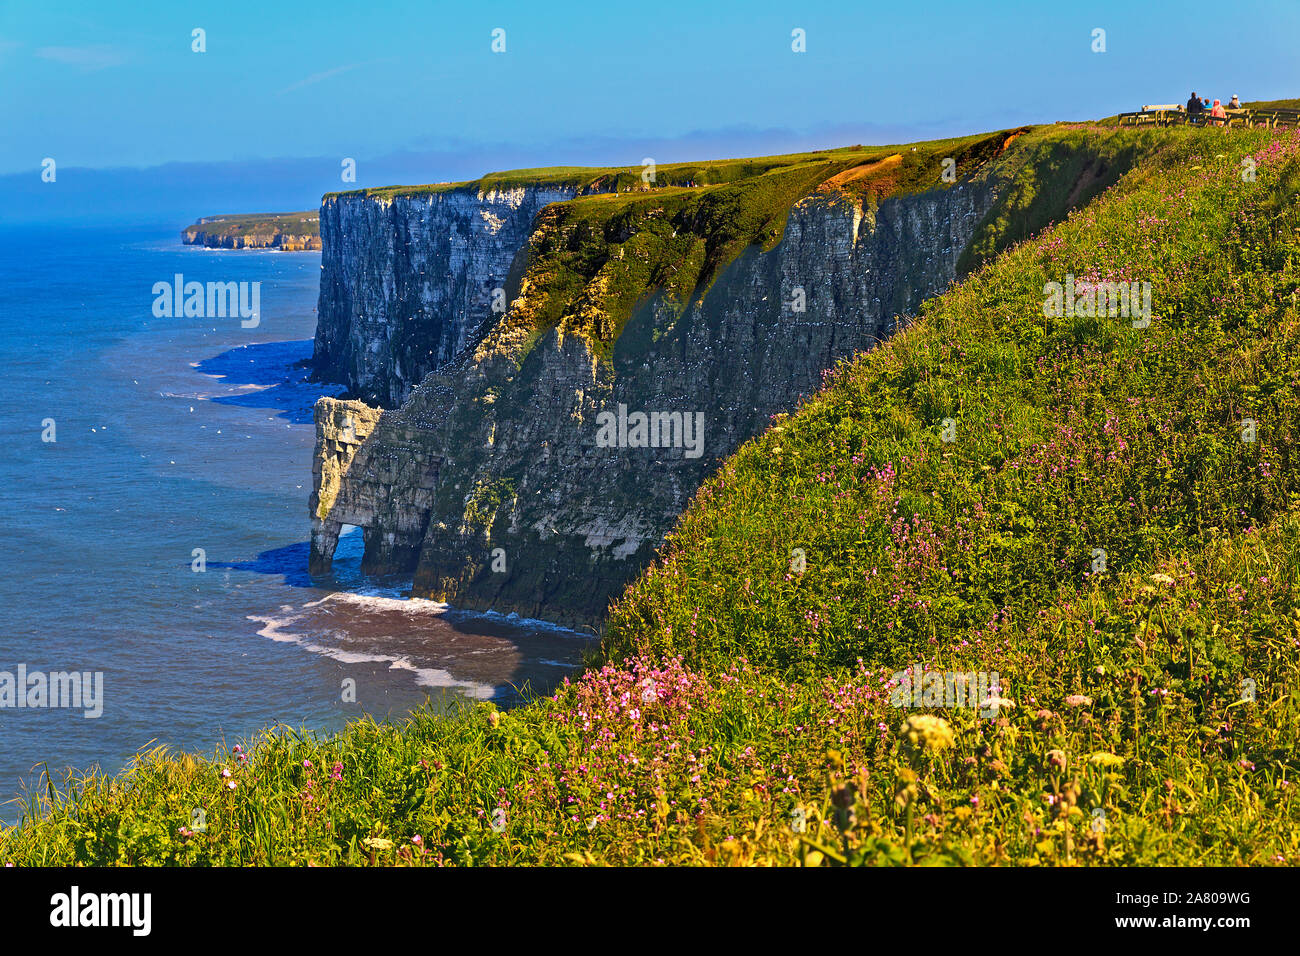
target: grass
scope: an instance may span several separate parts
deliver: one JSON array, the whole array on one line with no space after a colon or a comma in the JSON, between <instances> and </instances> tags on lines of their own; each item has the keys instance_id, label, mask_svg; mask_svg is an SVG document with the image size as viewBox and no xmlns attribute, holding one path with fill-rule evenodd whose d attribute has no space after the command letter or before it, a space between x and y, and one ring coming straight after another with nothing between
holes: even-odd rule
<instances>
[{"instance_id":1,"label":"grass","mask_svg":"<svg viewBox=\"0 0 1300 956\"><path fill-rule=\"evenodd\" d=\"M323 199L362 197L390 201L397 198L412 198L459 190L482 192L531 186L549 186L574 190L579 193L616 192L650 185L643 181L644 166L637 164L625 167L553 167L531 168L490 173L476 180L420 185L398 185L328 193ZM682 186L692 182L701 185L715 185L750 178L776 169L813 163L840 162L860 156L873 156L896 147L866 147L857 146L793 154L656 165L654 185L658 187Z\"/></svg>"},{"instance_id":2,"label":"grass","mask_svg":"<svg viewBox=\"0 0 1300 956\"><path fill-rule=\"evenodd\" d=\"M1033 238L1018 240L1019 215L993 216L987 261L889 342L828 374L826 388L739 451L698 493L658 561L611 610L601 660L555 694L504 713L480 704L450 718L423 712L396 726L363 721L330 738L276 728L244 747L203 758L154 752L123 776L87 775L34 797L26 820L0 835L0 860L28 864L1016 864L1020 865L1289 864L1300 855L1295 788L1300 676L1300 339L1296 338L1300 263L1300 142L1292 132L1171 130L1089 205ZM997 672L1003 699L991 719L968 708L899 709L890 703L892 674L918 662L932 671ZM1043 315L1043 284L1066 278L1151 281L1155 314L1147 329L1113 317Z\"/></svg>"},{"instance_id":3,"label":"grass","mask_svg":"<svg viewBox=\"0 0 1300 956\"><path fill-rule=\"evenodd\" d=\"M1254 109L1289 109L1291 110L1300 109L1300 99L1280 99L1269 101L1257 101L1243 102L1243 107ZM1226 104L1228 100L1222 101Z\"/></svg>"}]
</instances>

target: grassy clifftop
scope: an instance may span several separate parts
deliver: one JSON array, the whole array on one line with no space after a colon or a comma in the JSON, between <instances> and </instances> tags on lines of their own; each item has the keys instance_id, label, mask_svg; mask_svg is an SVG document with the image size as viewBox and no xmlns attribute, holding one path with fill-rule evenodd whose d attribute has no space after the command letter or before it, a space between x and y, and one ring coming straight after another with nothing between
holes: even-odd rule
<instances>
[{"instance_id":1,"label":"grassy clifftop","mask_svg":"<svg viewBox=\"0 0 1300 956\"><path fill-rule=\"evenodd\" d=\"M265 248L284 246L320 249L319 211L310 210L301 212L225 215L202 218L182 231L184 243L229 248Z\"/></svg>"},{"instance_id":2,"label":"grassy clifftop","mask_svg":"<svg viewBox=\"0 0 1300 956\"><path fill-rule=\"evenodd\" d=\"M592 195L549 206L539 215L519 282L511 290L512 306L485 346L492 349L513 341L521 357L541 334L555 327L588 338L597 354L608 355L635 307L654 291L681 310L702 298L718 275L747 247L773 248L780 240L793 203L816 193L838 196L859 206L868 217L883 200L950 187L957 182L995 182L1006 190L963 259L965 270L1091 199L1164 141L1157 131L1088 129L1023 129L901 146L862 147L762 160L686 165L680 175L661 170L657 188ZM716 164L728 171L721 183L693 188L665 184L677 177L689 182Z\"/></svg>"},{"instance_id":3,"label":"grassy clifftop","mask_svg":"<svg viewBox=\"0 0 1300 956\"><path fill-rule=\"evenodd\" d=\"M681 310L701 298L721 272L748 246L770 249L780 241L792 204L816 192L841 197L871 214L881 201L972 182L996 183L1004 194L961 259L963 273L1091 199L1164 141L1160 131L1077 127L1024 128L906 145L856 146L815 152L656 166L652 182L644 181L641 168L556 167L495 173L470 182L357 190L325 197L388 200L462 189L480 192L524 186L560 186L576 190L579 197L547 206L538 217L521 272L509 283L510 309L486 343L487 349L507 348L521 361L532 343L553 327L588 338L597 354L607 356L637 305L654 292Z\"/></svg>"},{"instance_id":4,"label":"grassy clifftop","mask_svg":"<svg viewBox=\"0 0 1300 956\"><path fill-rule=\"evenodd\" d=\"M123 778L88 777L0 838L0 859L20 863L772 863L1261 864L1294 862L1300 852L1295 786L1300 677L1300 339L1296 338L1300 284L1300 141L1290 132L1154 130L1135 166L1089 205L1038 236L1010 246L924 310L910 329L832 374L825 390L735 455L699 493L659 560L611 611L603 661L552 697L503 713L482 705L450 720L422 713L400 727L360 723L332 739L274 731L251 748L202 759L154 754ZM890 677L907 666L1000 677L994 717L965 706L894 707ZM1149 281L1153 300L1149 326L1105 314L1044 314L1045 284ZM988 219L987 256L1020 238L1042 189L1022 189ZM1071 177L1069 144L1124 133L1062 127L1058 171ZM193 808L205 809L206 830L191 829Z\"/></svg>"},{"instance_id":5,"label":"grassy clifftop","mask_svg":"<svg viewBox=\"0 0 1300 956\"><path fill-rule=\"evenodd\" d=\"M651 293L660 293L680 310L702 298L725 267L747 246L770 248L780 241L793 203L812 194L836 195L857 205L869 217L883 200L953 187L958 182L995 186L1001 195L958 264L963 273L1092 199L1166 141L1162 131L1055 125L898 146L856 148L779 158L792 161L718 185L692 189L681 187L586 196L545 208L538 217L519 284L511 290L512 307L487 343L488 348L509 340L520 344L520 357L540 335L555 327L588 338L597 354L608 355L633 311Z\"/></svg>"},{"instance_id":6,"label":"grassy clifftop","mask_svg":"<svg viewBox=\"0 0 1300 956\"><path fill-rule=\"evenodd\" d=\"M621 167L553 167L529 168L490 173L476 180L420 185L396 185L330 193L323 198L366 198L390 201L395 198L425 196L456 190L483 192L533 186L574 189L580 193L617 192L647 188L652 184L643 178L648 168L644 166ZM653 185L657 187L684 186L692 182L701 186L728 183L761 175L773 170L812 163L840 161L882 148L845 147L831 150L770 156L655 165Z\"/></svg>"}]
</instances>

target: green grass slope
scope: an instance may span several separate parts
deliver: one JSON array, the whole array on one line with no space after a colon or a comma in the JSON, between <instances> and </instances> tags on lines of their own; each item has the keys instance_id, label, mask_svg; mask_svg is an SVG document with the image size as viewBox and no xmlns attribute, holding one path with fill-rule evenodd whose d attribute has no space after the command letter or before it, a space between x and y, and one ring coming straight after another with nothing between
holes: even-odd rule
<instances>
[{"instance_id":1,"label":"green grass slope","mask_svg":"<svg viewBox=\"0 0 1300 956\"><path fill-rule=\"evenodd\" d=\"M1300 284L1300 141L1287 132L1160 130L1162 146L1069 220L1004 251L928 307L909 329L830 375L827 388L742 449L702 488L658 561L611 611L603 661L550 697L504 713L482 705L450 719L423 713L398 726L362 722L329 739L277 729L249 746L200 758L153 753L122 777L87 776L33 797L28 820L0 836L0 860L21 864L433 864L456 863L1058 864L1289 863L1300 853L1294 783L1300 703L1300 481L1295 440L1300 406L1296 300ZM1044 284L1066 278L1151 281L1154 317L1146 329L1121 318L1043 315ZM997 672L1001 688L996 717L966 707L893 707L890 674L916 663L935 671ZM1016 238L1021 219L994 211L988 253Z\"/></svg>"}]
</instances>

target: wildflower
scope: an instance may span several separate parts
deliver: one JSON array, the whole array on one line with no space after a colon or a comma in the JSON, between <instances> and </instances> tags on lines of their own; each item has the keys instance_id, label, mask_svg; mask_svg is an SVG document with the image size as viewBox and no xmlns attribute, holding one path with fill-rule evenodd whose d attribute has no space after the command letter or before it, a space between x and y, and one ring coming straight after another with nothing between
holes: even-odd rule
<instances>
[{"instance_id":1,"label":"wildflower","mask_svg":"<svg viewBox=\"0 0 1300 956\"><path fill-rule=\"evenodd\" d=\"M391 849L394 845L393 841L385 838L377 837L369 837L362 840L363 845L372 850L384 850Z\"/></svg>"},{"instance_id":2,"label":"wildflower","mask_svg":"<svg viewBox=\"0 0 1300 956\"><path fill-rule=\"evenodd\" d=\"M904 735L912 749L938 751L953 745L953 732L947 721L934 715L921 714L909 717L900 727L900 733Z\"/></svg>"},{"instance_id":3,"label":"wildflower","mask_svg":"<svg viewBox=\"0 0 1300 956\"><path fill-rule=\"evenodd\" d=\"M307 769L311 769L312 765L310 760L304 759L302 762L302 766Z\"/></svg>"},{"instance_id":4,"label":"wildflower","mask_svg":"<svg viewBox=\"0 0 1300 956\"><path fill-rule=\"evenodd\" d=\"M226 784L227 788L232 791L237 788L237 783L233 780L229 780Z\"/></svg>"},{"instance_id":5,"label":"wildflower","mask_svg":"<svg viewBox=\"0 0 1300 956\"><path fill-rule=\"evenodd\" d=\"M231 777L231 771L227 768L223 768L221 772L222 778L227 778Z\"/></svg>"},{"instance_id":6,"label":"wildflower","mask_svg":"<svg viewBox=\"0 0 1300 956\"><path fill-rule=\"evenodd\" d=\"M1125 762L1124 758L1115 755L1107 752L1095 752L1088 757L1088 762L1096 766L1107 767L1119 767Z\"/></svg>"},{"instance_id":7,"label":"wildflower","mask_svg":"<svg viewBox=\"0 0 1300 956\"><path fill-rule=\"evenodd\" d=\"M1093 702L1091 698L1085 695L1079 694L1075 694L1067 697L1064 702L1067 706L1074 708L1085 706L1091 706Z\"/></svg>"},{"instance_id":8,"label":"wildflower","mask_svg":"<svg viewBox=\"0 0 1300 956\"><path fill-rule=\"evenodd\" d=\"M1159 584L1172 585L1175 583L1175 579L1166 574L1158 573L1151 575L1151 580Z\"/></svg>"},{"instance_id":9,"label":"wildflower","mask_svg":"<svg viewBox=\"0 0 1300 956\"><path fill-rule=\"evenodd\" d=\"M343 767L341 762L335 762L332 768L330 779L336 782L341 780Z\"/></svg>"},{"instance_id":10,"label":"wildflower","mask_svg":"<svg viewBox=\"0 0 1300 956\"><path fill-rule=\"evenodd\" d=\"M496 729L499 727L500 719L500 712L493 710L489 712L487 719L491 728Z\"/></svg>"},{"instance_id":11,"label":"wildflower","mask_svg":"<svg viewBox=\"0 0 1300 956\"><path fill-rule=\"evenodd\" d=\"M418 846L422 845L422 839L419 834L415 834L415 835L411 837L411 841L414 845Z\"/></svg>"},{"instance_id":12,"label":"wildflower","mask_svg":"<svg viewBox=\"0 0 1300 956\"><path fill-rule=\"evenodd\" d=\"M1046 756L1049 764L1054 767L1059 768L1064 768L1066 763L1066 754L1061 750L1057 749L1049 750Z\"/></svg>"}]
</instances>

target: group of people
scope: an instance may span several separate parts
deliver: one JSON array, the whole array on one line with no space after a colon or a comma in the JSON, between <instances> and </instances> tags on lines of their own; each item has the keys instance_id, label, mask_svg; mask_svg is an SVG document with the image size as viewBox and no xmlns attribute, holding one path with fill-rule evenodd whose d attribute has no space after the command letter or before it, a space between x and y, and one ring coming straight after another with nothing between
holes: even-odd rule
<instances>
[{"instance_id":1,"label":"group of people","mask_svg":"<svg viewBox=\"0 0 1300 956\"><path fill-rule=\"evenodd\" d=\"M1238 97L1235 93L1225 109L1220 100L1216 99L1212 103L1208 100L1203 100L1193 91L1186 105L1186 111L1189 117L1199 119L1208 114L1212 122L1226 121L1227 117L1226 109L1241 109L1241 104Z\"/></svg>"}]
</instances>

